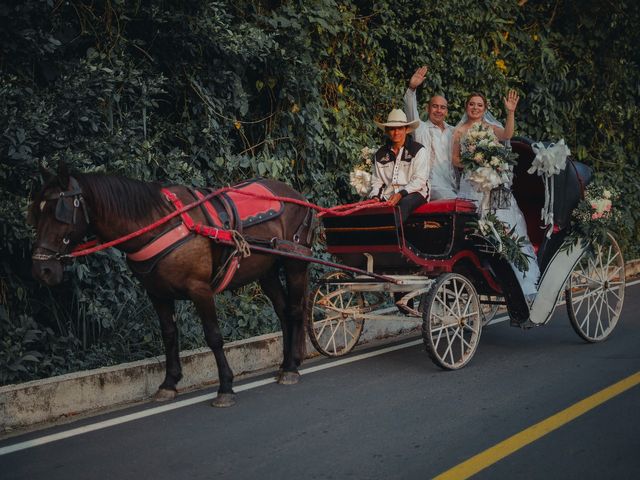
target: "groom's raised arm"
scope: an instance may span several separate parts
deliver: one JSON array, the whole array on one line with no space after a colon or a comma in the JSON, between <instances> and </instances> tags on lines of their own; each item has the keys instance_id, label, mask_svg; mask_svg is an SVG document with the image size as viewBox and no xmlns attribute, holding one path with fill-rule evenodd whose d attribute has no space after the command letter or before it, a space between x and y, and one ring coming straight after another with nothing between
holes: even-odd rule
<instances>
[{"instance_id":1,"label":"groom's raised arm","mask_svg":"<svg viewBox=\"0 0 640 480\"><path fill-rule=\"evenodd\" d=\"M408 88L404 97L405 111L408 121L413 121L417 119L419 120L419 114L416 95L416 89L424 82L428 69L425 65L417 69L412 76L409 82Z\"/></svg>"}]
</instances>

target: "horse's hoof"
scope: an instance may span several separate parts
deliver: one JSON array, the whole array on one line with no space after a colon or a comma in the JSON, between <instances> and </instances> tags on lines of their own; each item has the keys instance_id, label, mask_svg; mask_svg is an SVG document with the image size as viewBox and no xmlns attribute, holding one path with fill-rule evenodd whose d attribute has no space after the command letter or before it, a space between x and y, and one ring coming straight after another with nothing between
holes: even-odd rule
<instances>
[{"instance_id":1,"label":"horse's hoof","mask_svg":"<svg viewBox=\"0 0 640 480\"><path fill-rule=\"evenodd\" d=\"M282 385L293 385L298 383L301 375L297 372L290 372L280 371L276 382Z\"/></svg>"},{"instance_id":2,"label":"horse's hoof","mask_svg":"<svg viewBox=\"0 0 640 480\"><path fill-rule=\"evenodd\" d=\"M158 402L162 402L171 400L175 399L177 395L177 391L176 390L164 389L158 389L156 393L154 394L153 399L154 401Z\"/></svg>"},{"instance_id":3,"label":"horse's hoof","mask_svg":"<svg viewBox=\"0 0 640 480\"><path fill-rule=\"evenodd\" d=\"M213 407L222 408L230 407L235 405L235 393L218 393L217 397L213 400L211 404Z\"/></svg>"}]
</instances>

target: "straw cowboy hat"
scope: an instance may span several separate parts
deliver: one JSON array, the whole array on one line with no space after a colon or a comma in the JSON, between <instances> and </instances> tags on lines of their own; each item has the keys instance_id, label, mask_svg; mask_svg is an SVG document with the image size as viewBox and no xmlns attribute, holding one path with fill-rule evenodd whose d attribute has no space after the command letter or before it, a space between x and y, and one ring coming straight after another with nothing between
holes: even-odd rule
<instances>
[{"instance_id":1,"label":"straw cowboy hat","mask_svg":"<svg viewBox=\"0 0 640 480\"><path fill-rule=\"evenodd\" d=\"M400 127L404 126L408 127L408 131L411 132L415 130L419 125L420 120L418 119L408 123L406 115L402 110L398 109L392 109L388 116L386 123L379 122L374 120L375 123L379 128L384 130L387 127Z\"/></svg>"}]
</instances>

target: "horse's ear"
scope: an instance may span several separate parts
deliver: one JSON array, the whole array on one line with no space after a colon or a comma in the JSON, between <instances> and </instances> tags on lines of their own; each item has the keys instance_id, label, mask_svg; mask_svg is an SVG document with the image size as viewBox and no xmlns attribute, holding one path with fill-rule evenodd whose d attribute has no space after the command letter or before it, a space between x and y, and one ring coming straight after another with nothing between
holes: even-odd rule
<instances>
[{"instance_id":1,"label":"horse's ear","mask_svg":"<svg viewBox=\"0 0 640 480\"><path fill-rule=\"evenodd\" d=\"M39 171L42 177L45 184L52 179L55 175L55 174L45 167L44 167L43 163L40 162L38 166L39 167Z\"/></svg>"},{"instance_id":2,"label":"horse's ear","mask_svg":"<svg viewBox=\"0 0 640 480\"><path fill-rule=\"evenodd\" d=\"M67 188L69 181L69 172L66 163L63 159L60 159L58 166L58 170L57 174L59 183L62 188Z\"/></svg>"}]
</instances>

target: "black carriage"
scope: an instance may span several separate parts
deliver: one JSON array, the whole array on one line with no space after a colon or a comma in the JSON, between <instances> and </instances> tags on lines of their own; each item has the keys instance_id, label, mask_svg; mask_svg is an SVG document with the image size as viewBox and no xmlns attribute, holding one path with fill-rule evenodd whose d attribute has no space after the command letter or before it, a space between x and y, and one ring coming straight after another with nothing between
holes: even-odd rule
<instances>
[{"instance_id":1,"label":"black carriage","mask_svg":"<svg viewBox=\"0 0 640 480\"><path fill-rule=\"evenodd\" d=\"M475 234L474 223L478 221L475 204L465 199L441 200L422 205L402 225L396 209L375 204L346 216L328 213L322 215L327 250L347 266L374 273L377 277L336 270L325 275L311 291L307 324L310 339L318 351L327 356L339 356L347 353L357 344L365 320L404 318L408 316L422 318L422 333L427 352L436 364L446 369L458 369L467 364L475 353L483 327L497 320L493 317L500 305L505 307L512 325L526 328L547 324L563 292L571 324L577 333L589 343L605 340L616 326L623 305L625 278L623 257L615 239L610 235L604 244L593 245L583 241L571 246L567 244L571 211L577 204L590 177L589 168L569 159L567 167L553 178L556 195L553 227L542 225L541 213L545 200L545 186L541 177L527 172L535 156L530 141L515 138L510 145L520 158L515 168L513 188L514 196L526 220L528 234L536 252L541 273L537 295L531 304L525 297L511 265Z\"/></svg>"}]
</instances>

